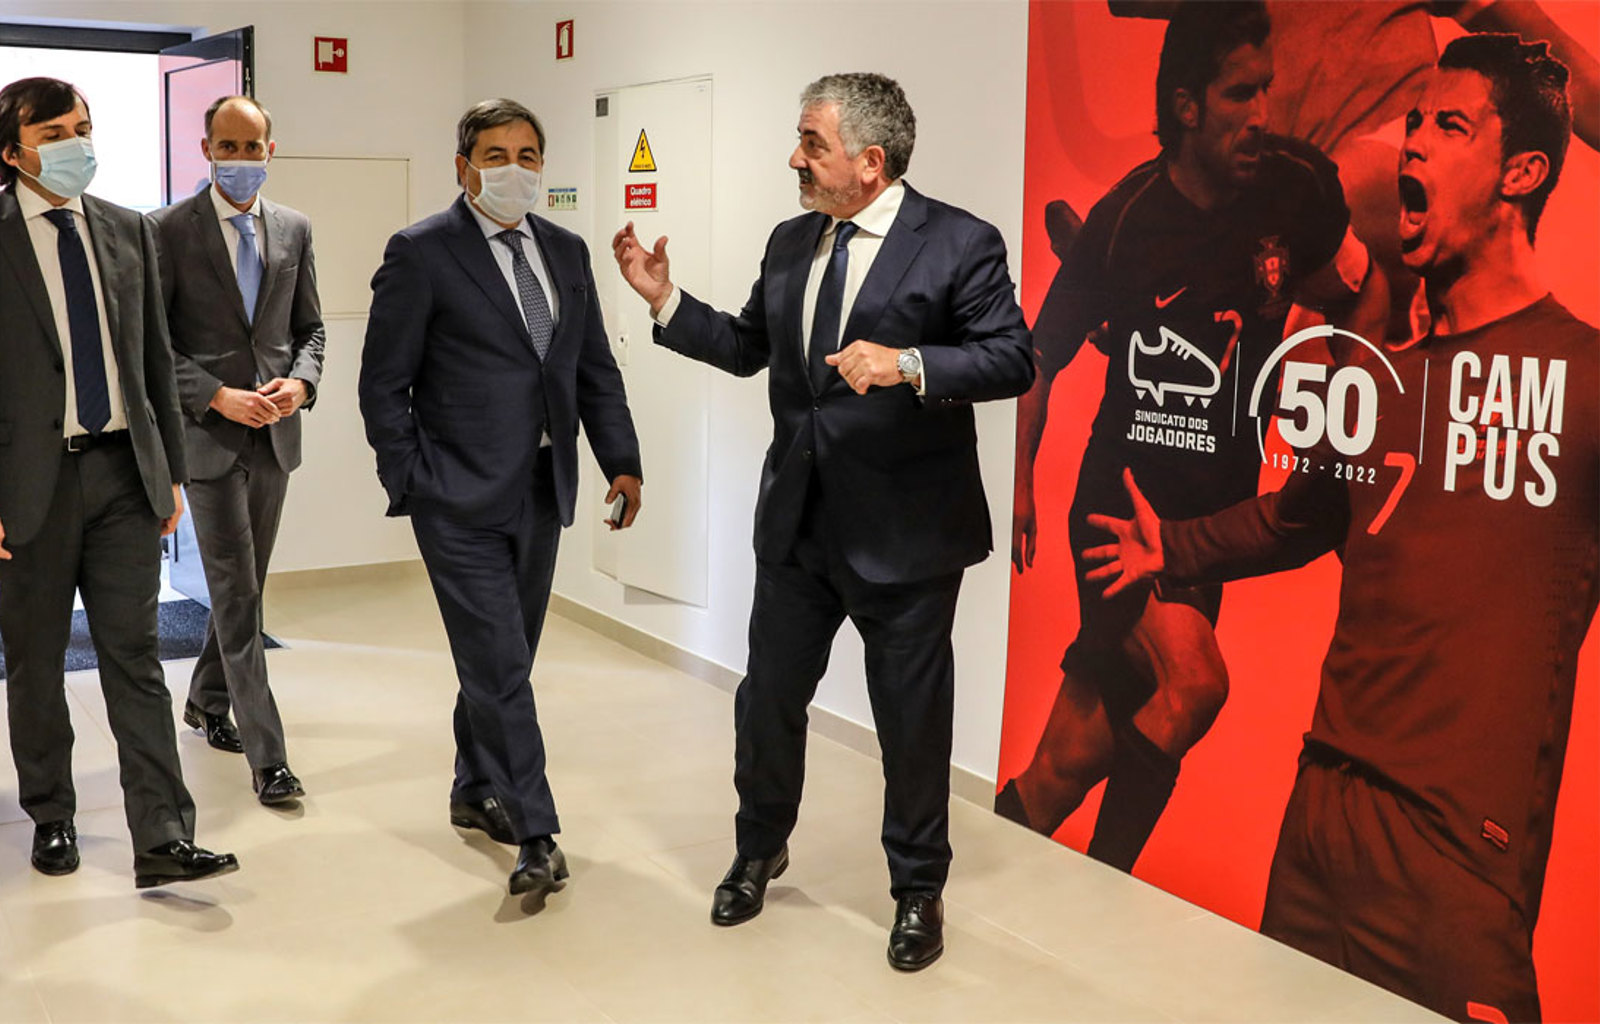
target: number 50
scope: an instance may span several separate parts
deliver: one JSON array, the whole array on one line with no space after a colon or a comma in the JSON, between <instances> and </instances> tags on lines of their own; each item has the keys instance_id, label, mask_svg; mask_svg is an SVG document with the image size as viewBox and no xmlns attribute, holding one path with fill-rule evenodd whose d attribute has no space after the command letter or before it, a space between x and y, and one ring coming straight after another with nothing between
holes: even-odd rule
<instances>
[{"instance_id":1,"label":"number 50","mask_svg":"<svg viewBox=\"0 0 1600 1024\"><path fill-rule=\"evenodd\" d=\"M1281 386L1280 411L1291 414L1304 413L1304 424L1300 423L1298 414L1280 417L1279 431L1286 442L1298 450L1314 448L1326 434L1331 446L1343 456L1358 456L1368 449L1375 435L1377 415L1377 386L1371 375L1363 367L1342 366L1328 379L1328 367L1319 363L1285 361ZM1320 384L1326 381L1326 405L1316 391L1304 389L1307 384ZM1354 429L1347 432L1348 410L1353 400L1355 411Z\"/></svg>"}]
</instances>

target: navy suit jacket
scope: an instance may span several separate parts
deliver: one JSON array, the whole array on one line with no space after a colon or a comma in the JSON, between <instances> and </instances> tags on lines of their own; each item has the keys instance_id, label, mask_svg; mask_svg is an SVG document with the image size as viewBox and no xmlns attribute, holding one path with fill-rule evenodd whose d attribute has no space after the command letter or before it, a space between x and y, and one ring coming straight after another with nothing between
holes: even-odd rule
<instances>
[{"instance_id":1,"label":"navy suit jacket","mask_svg":"<svg viewBox=\"0 0 1600 1024\"><path fill-rule=\"evenodd\" d=\"M358 387L367 438L376 453L379 477L390 497L389 516L431 511L474 524L504 521L528 494L541 434L551 436L556 497L563 526L572 523L578 475L576 439L581 422L605 477L642 474L637 438L601 317L586 246L578 236L531 214L529 219L559 302L559 316L545 361L540 363L509 287L462 196L449 208L393 235L375 277Z\"/></svg>"},{"instance_id":2,"label":"navy suit jacket","mask_svg":"<svg viewBox=\"0 0 1600 1024\"><path fill-rule=\"evenodd\" d=\"M836 373L819 391L811 382L801 330L804 293L814 254L830 218L815 212L781 223L769 238L760 276L739 315L722 314L684 292L669 326L655 329L657 343L743 377L767 368L774 435L763 468L755 522L755 552L766 561L779 561L791 554L810 486L820 485L824 525L837 539L853 571L872 583L906 583L951 573L983 560L992 548L991 524L980 477L972 402L1020 395L1035 378L1031 339L1009 277L1004 243L996 228L955 207L924 197L907 186L901 209L856 297L843 333L843 345L860 338L896 348L919 347L925 368L926 398L905 384L855 394Z\"/></svg>"}]
</instances>

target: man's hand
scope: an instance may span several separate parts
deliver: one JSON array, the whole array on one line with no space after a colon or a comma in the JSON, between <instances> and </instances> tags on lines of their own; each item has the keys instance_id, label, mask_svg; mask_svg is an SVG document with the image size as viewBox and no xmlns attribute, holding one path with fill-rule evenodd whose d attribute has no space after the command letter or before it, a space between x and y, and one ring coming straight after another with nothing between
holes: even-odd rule
<instances>
[{"instance_id":1,"label":"man's hand","mask_svg":"<svg viewBox=\"0 0 1600 1024\"><path fill-rule=\"evenodd\" d=\"M172 515L163 520L161 536L165 537L174 534L185 509L181 486L175 483L172 488L175 509Z\"/></svg>"},{"instance_id":2,"label":"man's hand","mask_svg":"<svg viewBox=\"0 0 1600 1024\"><path fill-rule=\"evenodd\" d=\"M283 415L272 399L254 391L223 386L219 388L211 400L210 407L227 419L256 429L277 422Z\"/></svg>"},{"instance_id":3,"label":"man's hand","mask_svg":"<svg viewBox=\"0 0 1600 1024\"><path fill-rule=\"evenodd\" d=\"M653 250L646 250L635 233L631 220L613 238L613 253L624 279L649 305L652 316L658 313L671 295L673 288L669 274L670 265L666 252L667 236L661 236L656 240Z\"/></svg>"},{"instance_id":4,"label":"man's hand","mask_svg":"<svg viewBox=\"0 0 1600 1024\"><path fill-rule=\"evenodd\" d=\"M304 404L309 396L309 385L301 379L277 377L257 388L257 394L268 399L276 406L281 417L290 416Z\"/></svg>"},{"instance_id":5,"label":"man's hand","mask_svg":"<svg viewBox=\"0 0 1600 1024\"><path fill-rule=\"evenodd\" d=\"M1022 471L1028 479L1025 483L1020 477L1014 488L1012 546L1012 560L1019 575L1032 566L1036 554L1037 532L1037 519L1034 500L1030 466Z\"/></svg>"},{"instance_id":6,"label":"man's hand","mask_svg":"<svg viewBox=\"0 0 1600 1024\"><path fill-rule=\"evenodd\" d=\"M1087 524L1113 534L1117 539L1117 543L1085 549L1081 554L1085 563L1100 563L1085 574L1089 581L1111 580L1102 597L1109 599L1144 581L1152 579L1165 569L1160 534L1160 520L1135 483L1131 470L1123 469L1123 481L1133 504L1134 518L1127 520L1096 514L1088 515Z\"/></svg>"},{"instance_id":7,"label":"man's hand","mask_svg":"<svg viewBox=\"0 0 1600 1024\"><path fill-rule=\"evenodd\" d=\"M604 501L609 507L620 495L626 497L626 504L622 522L618 524L607 518L605 521L611 530L625 529L631 526L642 507L642 480L638 477L630 475L618 475L613 480Z\"/></svg>"},{"instance_id":8,"label":"man's hand","mask_svg":"<svg viewBox=\"0 0 1600 1024\"><path fill-rule=\"evenodd\" d=\"M4 547L5 532L2 524L0 524L0 560L9 560L13 558L12 553Z\"/></svg>"},{"instance_id":9,"label":"man's hand","mask_svg":"<svg viewBox=\"0 0 1600 1024\"><path fill-rule=\"evenodd\" d=\"M865 394L870 386L890 387L904 382L898 366L898 359L901 349L881 345L864 340L856 340L841 350L824 358L826 363L837 368L840 375L856 394ZM919 381L911 381L914 388Z\"/></svg>"}]
</instances>

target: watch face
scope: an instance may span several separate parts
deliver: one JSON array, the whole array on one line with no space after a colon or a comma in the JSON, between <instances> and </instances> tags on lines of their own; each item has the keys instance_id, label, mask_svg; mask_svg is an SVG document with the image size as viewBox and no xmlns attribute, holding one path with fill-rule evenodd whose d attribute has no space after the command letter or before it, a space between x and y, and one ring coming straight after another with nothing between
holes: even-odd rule
<instances>
[{"instance_id":1,"label":"watch face","mask_svg":"<svg viewBox=\"0 0 1600 1024\"><path fill-rule=\"evenodd\" d=\"M903 376L914 377L920 373L921 365L919 357L911 352L901 352L897 359L897 367Z\"/></svg>"}]
</instances>

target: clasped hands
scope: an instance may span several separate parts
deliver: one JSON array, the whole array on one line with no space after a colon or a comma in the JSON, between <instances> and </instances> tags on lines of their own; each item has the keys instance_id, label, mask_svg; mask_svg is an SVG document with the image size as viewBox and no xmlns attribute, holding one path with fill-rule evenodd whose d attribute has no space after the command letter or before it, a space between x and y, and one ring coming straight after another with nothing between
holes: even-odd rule
<instances>
[{"instance_id":1,"label":"clasped hands","mask_svg":"<svg viewBox=\"0 0 1600 1024\"><path fill-rule=\"evenodd\" d=\"M670 297L674 288L670 279L670 263L666 250L667 236L658 238L651 249L646 249L638 238L631 220L613 236L613 254L624 280L649 304L652 316L657 315ZM899 349L857 339L824 360L835 368L855 393L864 394L872 386L889 387L903 382L898 365Z\"/></svg>"},{"instance_id":2,"label":"clasped hands","mask_svg":"<svg viewBox=\"0 0 1600 1024\"><path fill-rule=\"evenodd\" d=\"M208 405L227 419L254 428L270 425L292 414L304 404L309 394L307 382L296 378L277 377L252 390L223 386L218 388Z\"/></svg>"}]
</instances>

